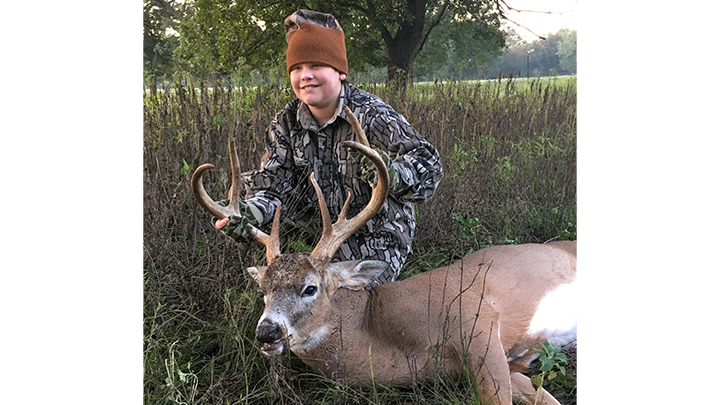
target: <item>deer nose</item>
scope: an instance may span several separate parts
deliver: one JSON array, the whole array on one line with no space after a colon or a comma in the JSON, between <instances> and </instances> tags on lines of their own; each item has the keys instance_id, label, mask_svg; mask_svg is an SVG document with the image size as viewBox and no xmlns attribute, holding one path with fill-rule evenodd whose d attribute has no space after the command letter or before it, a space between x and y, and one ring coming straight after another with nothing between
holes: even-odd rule
<instances>
[{"instance_id":1,"label":"deer nose","mask_svg":"<svg viewBox=\"0 0 720 405\"><path fill-rule=\"evenodd\" d=\"M283 338L283 333L279 325L265 318L257 327L256 332L256 337L259 342L264 343L275 343Z\"/></svg>"}]
</instances>

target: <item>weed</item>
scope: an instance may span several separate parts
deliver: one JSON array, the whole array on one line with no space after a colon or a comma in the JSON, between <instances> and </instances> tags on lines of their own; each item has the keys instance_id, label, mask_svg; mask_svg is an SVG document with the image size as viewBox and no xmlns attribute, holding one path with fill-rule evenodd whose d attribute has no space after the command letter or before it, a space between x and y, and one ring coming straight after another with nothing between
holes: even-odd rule
<instances>
[{"instance_id":1,"label":"weed","mask_svg":"<svg viewBox=\"0 0 720 405\"><path fill-rule=\"evenodd\" d=\"M450 156L450 162L457 167L457 171L454 174L455 180L457 181L461 179L461 173L465 171L470 165L478 163L478 151L473 145L469 150L461 147L460 148L456 142L453 146L453 150Z\"/></svg>"},{"instance_id":2,"label":"weed","mask_svg":"<svg viewBox=\"0 0 720 405\"><path fill-rule=\"evenodd\" d=\"M189 178L192 169L185 159L182 160L183 163L181 171L182 171L182 175L187 178Z\"/></svg>"},{"instance_id":3,"label":"weed","mask_svg":"<svg viewBox=\"0 0 720 405\"><path fill-rule=\"evenodd\" d=\"M537 403L540 391L543 386L546 376L548 381L554 380L557 376L556 369L563 375L567 374L565 368L561 363L566 365L568 361L566 355L562 352L562 348L553 345L546 341L541 343L541 349L532 348L534 352L540 355L538 359L540 363L540 373L531 376L531 380L534 387L537 391L536 394L535 403Z\"/></svg>"},{"instance_id":4,"label":"weed","mask_svg":"<svg viewBox=\"0 0 720 405\"><path fill-rule=\"evenodd\" d=\"M467 241L471 241L476 238L477 234L479 233L480 223L479 218L463 218L461 215L453 213L452 218L458 222L461 226L461 234Z\"/></svg>"},{"instance_id":5,"label":"weed","mask_svg":"<svg viewBox=\"0 0 720 405\"><path fill-rule=\"evenodd\" d=\"M507 186L512 179L517 169L517 168L510 163L510 156L497 157L497 163L494 167L498 174L500 182L501 187Z\"/></svg>"},{"instance_id":6,"label":"weed","mask_svg":"<svg viewBox=\"0 0 720 405\"><path fill-rule=\"evenodd\" d=\"M170 346L170 358L165 360L165 368L168 376L165 380L166 386L169 392L168 397L178 405L185 405L194 403L194 399L198 392L198 377L190 371L191 365L189 362L187 366L188 372L183 372L175 360L175 354L174 347L177 341Z\"/></svg>"},{"instance_id":7,"label":"weed","mask_svg":"<svg viewBox=\"0 0 720 405\"><path fill-rule=\"evenodd\" d=\"M217 115L213 117L213 123L218 129L228 121L229 120L225 117L218 115Z\"/></svg>"}]
</instances>

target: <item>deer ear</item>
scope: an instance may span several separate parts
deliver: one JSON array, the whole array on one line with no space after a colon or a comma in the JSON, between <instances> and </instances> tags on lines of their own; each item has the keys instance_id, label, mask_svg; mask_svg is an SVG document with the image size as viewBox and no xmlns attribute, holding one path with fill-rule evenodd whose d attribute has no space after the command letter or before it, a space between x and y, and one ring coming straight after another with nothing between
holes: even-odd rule
<instances>
[{"instance_id":1,"label":"deer ear","mask_svg":"<svg viewBox=\"0 0 720 405\"><path fill-rule=\"evenodd\" d=\"M256 267L248 267L247 270L248 272L252 277L258 285L260 285L260 281L264 276L267 266L260 266Z\"/></svg>"},{"instance_id":2,"label":"deer ear","mask_svg":"<svg viewBox=\"0 0 720 405\"><path fill-rule=\"evenodd\" d=\"M338 278L340 287L356 291L363 289L367 285L386 270L389 265L387 262L375 260L367 260L363 261L355 261L332 263L326 268Z\"/></svg>"}]
</instances>

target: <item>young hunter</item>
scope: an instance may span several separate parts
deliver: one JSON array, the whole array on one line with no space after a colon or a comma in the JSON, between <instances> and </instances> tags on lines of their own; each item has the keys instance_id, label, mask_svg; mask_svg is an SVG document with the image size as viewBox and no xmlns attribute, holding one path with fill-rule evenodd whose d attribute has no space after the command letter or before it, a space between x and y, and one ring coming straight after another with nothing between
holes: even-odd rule
<instances>
[{"instance_id":1,"label":"young hunter","mask_svg":"<svg viewBox=\"0 0 720 405\"><path fill-rule=\"evenodd\" d=\"M240 205L245 214L217 220L214 226L236 241L249 240L246 224L259 227L272 222L276 207L282 202L283 223L322 228L321 221L316 213L317 197L308 176L313 171L325 198L331 217L336 218L343 207L349 187L353 196L348 213L349 219L367 205L377 180L374 166L365 157L338 146L342 140L357 140L350 123L341 107L348 106L361 123L371 146L379 152L387 164L390 177L389 195L382 209L358 231L344 242L334 257L334 261L370 259L387 261L391 266L367 288L396 279L409 253L415 229L414 202L423 202L432 196L444 173L436 149L411 127L405 118L376 96L361 90L346 82L348 70L344 32L333 15L300 9L284 20L287 45L286 61L292 87L297 98L282 109L270 124L266 139L266 151L261 163L261 169L243 174L245 201Z\"/></svg>"}]
</instances>

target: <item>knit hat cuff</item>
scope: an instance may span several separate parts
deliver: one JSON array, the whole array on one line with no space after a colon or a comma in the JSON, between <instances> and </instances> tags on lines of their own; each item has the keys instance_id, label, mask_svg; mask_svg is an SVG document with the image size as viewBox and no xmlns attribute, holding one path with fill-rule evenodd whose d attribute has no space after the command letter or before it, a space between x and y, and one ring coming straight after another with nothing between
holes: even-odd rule
<instances>
[{"instance_id":1,"label":"knit hat cuff","mask_svg":"<svg viewBox=\"0 0 720 405\"><path fill-rule=\"evenodd\" d=\"M298 28L288 34L287 38L288 46L286 56L286 61L288 73L297 65L303 63L322 63L332 67L341 73L348 74L348 64L347 60L344 34L342 30L325 28L311 23L304 23Z\"/></svg>"}]
</instances>

